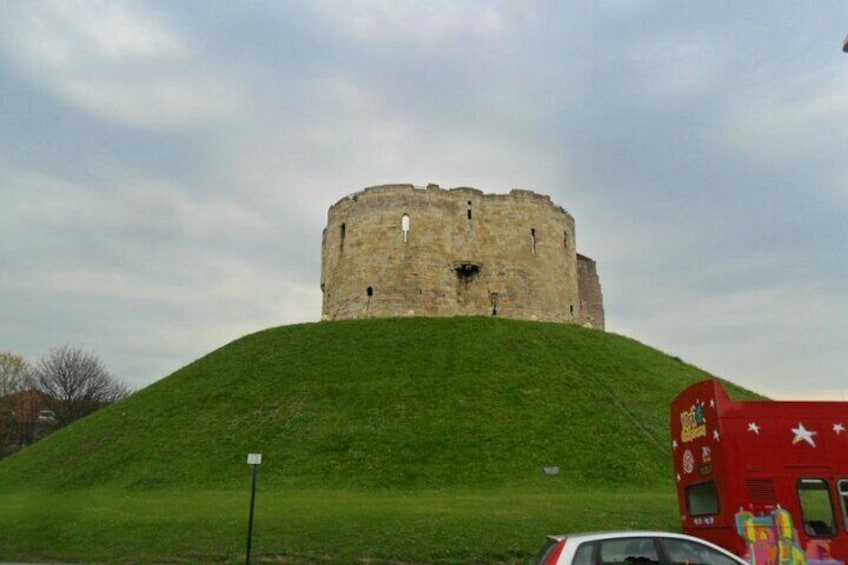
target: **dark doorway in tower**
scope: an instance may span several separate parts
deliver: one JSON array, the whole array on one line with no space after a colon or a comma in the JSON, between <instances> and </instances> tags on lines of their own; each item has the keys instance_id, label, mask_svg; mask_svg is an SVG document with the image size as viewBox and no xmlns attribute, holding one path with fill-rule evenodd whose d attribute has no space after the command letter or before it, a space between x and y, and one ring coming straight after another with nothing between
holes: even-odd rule
<instances>
[{"instance_id":1,"label":"dark doorway in tower","mask_svg":"<svg viewBox=\"0 0 848 565\"><path fill-rule=\"evenodd\" d=\"M366 302L366 313L370 315L370 308L371 302L374 292L373 287L369 286L368 286L366 290L367 301Z\"/></svg>"},{"instance_id":2,"label":"dark doorway in tower","mask_svg":"<svg viewBox=\"0 0 848 565\"><path fill-rule=\"evenodd\" d=\"M479 308L484 305L477 303L476 313L473 304L475 301L473 297L477 294L474 289L476 285L473 284L481 268L481 264L465 260L456 262L452 265L457 278L456 293L456 301L459 312L463 315L480 314Z\"/></svg>"}]
</instances>

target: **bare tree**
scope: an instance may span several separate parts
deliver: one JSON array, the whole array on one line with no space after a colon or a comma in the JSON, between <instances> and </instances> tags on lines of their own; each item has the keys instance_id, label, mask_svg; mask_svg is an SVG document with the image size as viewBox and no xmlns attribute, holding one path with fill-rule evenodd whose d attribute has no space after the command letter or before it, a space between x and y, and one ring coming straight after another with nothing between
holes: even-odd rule
<instances>
[{"instance_id":1,"label":"bare tree","mask_svg":"<svg viewBox=\"0 0 848 565\"><path fill-rule=\"evenodd\" d=\"M97 356L85 352L78 348L64 346L51 350L35 367L34 375L37 388L47 395L59 427L64 426L128 395L130 391L126 385L112 376L102 364Z\"/></svg>"}]
</instances>

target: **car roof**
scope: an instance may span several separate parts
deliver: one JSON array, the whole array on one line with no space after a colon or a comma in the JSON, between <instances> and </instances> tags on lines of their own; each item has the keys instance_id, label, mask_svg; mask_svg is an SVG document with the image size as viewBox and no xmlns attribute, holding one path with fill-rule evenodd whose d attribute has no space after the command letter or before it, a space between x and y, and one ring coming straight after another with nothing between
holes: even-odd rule
<instances>
[{"instance_id":1,"label":"car roof","mask_svg":"<svg viewBox=\"0 0 848 565\"><path fill-rule=\"evenodd\" d=\"M546 536L547 541L558 543L565 539L579 543L611 539L650 537L659 538L686 540L695 542L715 549L731 557L739 563L746 563L740 557L724 548L704 539L682 533L666 531L636 530L622 530L616 531L607 531L581 532L574 533L551 535Z\"/></svg>"},{"instance_id":2,"label":"car roof","mask_svg":"<svg viewBox=\"0 0 848 565\"><path fill-rule=\"evenodd\" d=\"M610 531L603 531L581 532L551 535L545 536L549 539L560 541L564 539L574 540L579 539L584 541L588 540L615 537L619 538L632 537L669 537L681 539L693 539L700 542L710 543L704 540L680 533L664 531L638 530L614 530Z\"/></svg>"}]
</instances>

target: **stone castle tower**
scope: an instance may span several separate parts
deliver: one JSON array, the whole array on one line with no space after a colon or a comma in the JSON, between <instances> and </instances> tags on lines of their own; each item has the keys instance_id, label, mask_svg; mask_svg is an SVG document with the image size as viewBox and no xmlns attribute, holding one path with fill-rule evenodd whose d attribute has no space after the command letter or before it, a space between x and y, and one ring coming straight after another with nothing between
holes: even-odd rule
<instances>
[{"instance_id":1,"label":"stone castle tower","mask_svg":"<svg viewBox=\"0 0 848 565\"><path fill-rule=\"evenodd\" d=\"M573 217L545 196L527 190L512 190L508 195L487 194L472 188L442 189L434 184L421 189L410 185L388 185L371 187L342 199L330 207L322 244L322 320L375 317L479 315L581 324L604 330L603 300L595 261L577 253Z\"/></svg>"}]
</instances>

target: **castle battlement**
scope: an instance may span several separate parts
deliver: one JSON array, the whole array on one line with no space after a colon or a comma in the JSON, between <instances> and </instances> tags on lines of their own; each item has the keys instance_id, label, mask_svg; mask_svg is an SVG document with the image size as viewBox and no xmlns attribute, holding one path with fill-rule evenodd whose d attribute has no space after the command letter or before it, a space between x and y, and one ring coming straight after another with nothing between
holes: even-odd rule
<instances>
[{"instance_id":1,"label":"castle battlement","mask_svg":"<svg viewBox=\"0 0 848 565\"><path fill-rule=\"evenodd\" d=\"M404 183L370 187L342 198L330 207L322 244L322 319L411 316L495 315L510 318L576 323L604 329L603 303L595 261L577 253L574 220L564 208L555 205L549 196L517 188L506 194L487 194L470 186L444 189L433 183L423 188Z\"/></svg>"}]
</instances>

